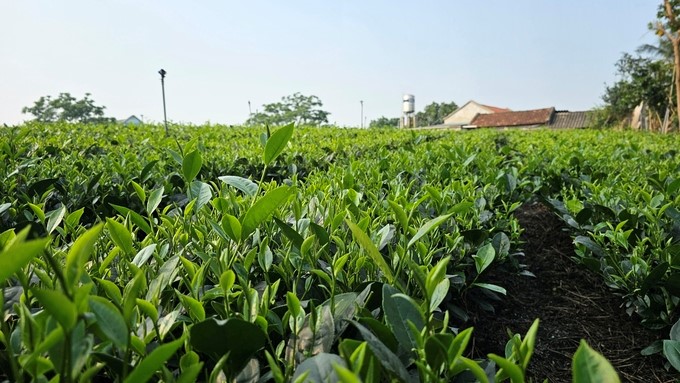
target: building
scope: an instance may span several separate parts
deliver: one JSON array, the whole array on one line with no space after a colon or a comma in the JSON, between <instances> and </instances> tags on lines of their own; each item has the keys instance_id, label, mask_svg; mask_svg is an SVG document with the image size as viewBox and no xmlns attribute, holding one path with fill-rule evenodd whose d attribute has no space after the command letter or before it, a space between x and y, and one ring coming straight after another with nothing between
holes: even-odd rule
<instances>
[{"instance_id":1,"label":"building","mask_svg":"<svg viewBox=\"0 0 680 383\"><path fill-rule=\"evenodd\" d=\"M479 114L467 125L462 127L471 129L487 127L488 128L522 128L545 127L556 129L581 128L589 127L591 115L591 112L583 111L573 112L561 110L557 112L553 106L548 108L520 111L515 111L487 114Z\"/></svg>"},{"instance_id":2,"label":"building","mask_svg":"<svg viewBox=\"0 0 680 383\"><path fill-rule=\"evenodd\" d=\"M460 127L465 125L469 125L474 118L478 115L508 112L511 110L509 109L480 104L473 100L471 100L444 118L444 125Z\"/></svg>"},{"instance_id":3,"label":"building","mask_svg":"<svg viewBox=\"0 0 680 383\"><path fill-rule=\"evenodd\" d=\"M556 111L553 116L549 127L558 129L579 128L586 128L591 126L592 112L586 111L576 111L572 112L568 111Z\"/></svg>"},{"instance_id":4,"label":"building","mask_svg":"<svg viewBox=\"0 0 680 383\"><path fill-rule=\"evenodd\" d=\"M548 108L522 111L513 111L488 114L479 114L474 117L467 127L472 128L484 127L497 128L522 127L529 127L546 126L551 123L552 116L555 112L555 107Z\"/></svg>"},{"instance_id":5,"label":"building","mask_svg":"<svg viewBox=\"0 0 680 383\"><path fill-rule=\"evenodd\" d=\"M118 122L124 125L139 125L143 124L143 121L135 116L136 115L132 115L126 119L122 120L119 120Z\"/></svg>"}]
</instances>

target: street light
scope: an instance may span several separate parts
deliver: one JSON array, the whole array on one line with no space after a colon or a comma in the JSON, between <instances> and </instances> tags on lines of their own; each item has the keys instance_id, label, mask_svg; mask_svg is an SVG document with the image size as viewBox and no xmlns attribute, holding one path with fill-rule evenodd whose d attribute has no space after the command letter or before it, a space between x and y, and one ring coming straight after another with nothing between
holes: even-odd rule
<instances>
[{"instance_id":1,"label":"street light","mask_svg":"<svg viewBox=\"0 0 680 383\"><path fill-rule=\"evenodd\" d=\"M361 106L361 127L363 130L364 126L364 120L363 113L364 115L363 103L364 103L362 99L360 102Z\"/></svg>"},{"instance_id":2,"label":"street light","mask_svg":"<svg viewBox=\"0 0 680 383\"><path fill-rule=\"evenodd\" d=\"M166 137L169 136L168 124L167 123L166 103L165 98L164 83L164 79L167 72L163 69L161 69L157 72L161 75L162 92L163 104L164 116L164 120Z\"/></svg>"}]
</instances>

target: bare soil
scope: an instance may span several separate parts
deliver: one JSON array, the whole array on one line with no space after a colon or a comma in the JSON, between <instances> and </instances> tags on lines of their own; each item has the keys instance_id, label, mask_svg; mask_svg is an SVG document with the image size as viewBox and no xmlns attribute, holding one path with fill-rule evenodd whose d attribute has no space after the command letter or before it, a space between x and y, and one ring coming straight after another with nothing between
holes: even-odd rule
<instances>
[{"instance_id":1,"label":"bare soil","mask_svg":"<svg viewBox=\"0 0 680 383\"><path fill-rule=\"evenodd\" d=\"M601 278L573 261L573 244L560 219L539 202L529 202L519 209L516 215L524 230L523 236L525 257L523 261L537 278L528 277L497 269L492 272L489 282L499 284L507 289L507 297L496 306L496 313L478 312L473 316L474 336L473 355L480 358L492 352L502 356L508 337L507 329L523 334L528 330L535 318L541 318L535 352L529 365L530 374L536 381L571 382L571 359L583 338L610 361L624 382L674 382L680 378L680 374L664 370L664 358L660 355L642 356L639 351L667 334L647 330L627 314L622 306L623 300L604 285Z\"/></svg>"}]
</instances>

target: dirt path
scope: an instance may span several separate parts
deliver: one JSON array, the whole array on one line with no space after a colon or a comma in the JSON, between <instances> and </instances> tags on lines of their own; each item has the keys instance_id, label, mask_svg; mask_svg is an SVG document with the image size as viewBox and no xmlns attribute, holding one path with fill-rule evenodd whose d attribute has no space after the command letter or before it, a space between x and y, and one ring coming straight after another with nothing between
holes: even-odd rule
<instances>
[{"instance_id":1,"label":"dirt path","mask_svg":"<svg viewBox=\"0 0 680 383\"><path fill-rule=\"evenodd\" d=\"M550 382L571 382L571 359L581 339L586 339L589 344L607 357L625 382L672 382L680 378L680 374L669 373L663 367L664 360L661 356L645 357L640 355L640 351L658 338L657 334L643 328L627 315L621 305L622 300L605 287L600 277L575 264L570 258L573 254L573 245L559 218L539 203L529 203L518 210L517 217L525 230L523 237L526 256L523 261L536 278L515 275L497 270L493 273L490 282L499 284L507 289L508 297L497 306L496 313L478 313L474 319L475 335L474 354L479 357L491 352L502 355L508 338L506 328L518 333L525 333L535 318L540 318L540 328L535 353L529 366L532 376L539 381L548 378Z\"/></svg>"}]
</instances>

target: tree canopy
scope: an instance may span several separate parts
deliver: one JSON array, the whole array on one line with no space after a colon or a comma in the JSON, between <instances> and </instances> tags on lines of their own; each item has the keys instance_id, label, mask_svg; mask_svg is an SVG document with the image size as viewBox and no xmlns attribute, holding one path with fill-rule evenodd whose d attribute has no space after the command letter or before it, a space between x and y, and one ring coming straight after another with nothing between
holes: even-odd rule
<instances>
[{"instance_id":1,"label":"tree canopy","mask_svg":"<svg viewBox=\"0 0 680 383\"><path fill-rule=\"evenodd\" d=\"M457 104L454 102L447 103L443 102L441 103L433 102L426 106L422 112L418 112L416 115L417 124L420 126L428 126L442 124L445 117L458 108Z\"/></svg>"},{"instance_id":2,"label":"tree canopy","mask_svg":"<svg viewBox=\"0 0 680 383\"><path fill-rule=\"evenodd\" d=\"M644 101L650 109L656 122L660 124L667 108L672 107L670 91L673 83L673 65L664 59L655 59L631 55L625 52L622 57L616 64L619 80L611 86L607 86L603 98L611 121L620 121L626 118L640 102Z\"/></svg>"},{"instance_id":3,"label":"tree canopy","mask_svg":"<svg viewBox=\"0 0 680 383\"><path fill-rule=\"evenodd\" d=\"M369 124L369 128L386 128L395 127L395 128L399 126L399 117L390 118L382 116L372 121Z\"/></svg>"},{"instance_id":4,"label":"tree canopy","mask_svg":"<svg viewBox=\"0 0 680 383\"><path fill-rule=\"evenodd\" d=\"M661 37L665 37L672 47L673 57L673 67L675 75L674 83L676 96L674 108L676 112L680 111L680 80L680 0L665 0L659 7L657 15L657 35Z\"/></svg>"},{"instance_id":5,"label":"tree canopy","mask_svg":"<svg viewBox=\"0 0 680 383\"><path fill-rule=\"evenodd\" d=\"M21 113L33 115L36 121L43 122L61 122L96 123L115 122L114 118L104 117L104 106L95 105L94 100L90 99L91 94L86 93L84 98L78 100L69 93L60 93L55 99L50 96L42 96L30 107L24 107Z\"/></svg>"},{"instance_id":6,"label":"tree canopy","mask_svg":"<svg viewBox=\"0 0 680 383\"><path fill-rule=\"evenodd\" d=\"M263 105L262 110L252 114L246 122L247 125L282 125L295 122L305 125L316 125L327 124L330 113L321 109L323 105L320 99L315 95L306 96L298 92L284 97L278 102Z\"/></svg>"}]
</instances>

